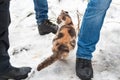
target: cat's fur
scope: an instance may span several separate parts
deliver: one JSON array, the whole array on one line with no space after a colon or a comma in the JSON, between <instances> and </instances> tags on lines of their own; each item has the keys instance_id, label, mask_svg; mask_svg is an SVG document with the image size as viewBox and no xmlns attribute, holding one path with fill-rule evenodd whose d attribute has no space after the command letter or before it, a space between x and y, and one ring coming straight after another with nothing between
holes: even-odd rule
<instances>
[{"instance_id":1,"label":"cat's fur","mask_svg":"<svg viewBox=\"0 0 120 80\"><path fill-rule=\"evenodd\" d=\"M60 59L65 59L68 55L71 50L74 49L76 42L76 33L75 28L73 24L72 20L68 13L68 12L62 10L60 15L59 16L58 15L57 22L60 26L60 28L57 33L55 38L53 40L53 48L52 46L53 55L52 55L46 59L41 63L38 65L37 70L39 71L44 68L50 65L56 61Z\"/></svg>"}]
</instances>

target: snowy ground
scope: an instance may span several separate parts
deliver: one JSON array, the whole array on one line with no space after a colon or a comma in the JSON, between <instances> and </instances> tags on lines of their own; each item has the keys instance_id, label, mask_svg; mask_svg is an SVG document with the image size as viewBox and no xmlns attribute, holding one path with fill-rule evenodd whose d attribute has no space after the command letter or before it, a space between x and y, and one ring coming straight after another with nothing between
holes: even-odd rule
<instances>
[{"instance_id":1,"label":"snowy ground","mask_svg":"<svg viewBox=\"0 0 120 80\"><path fill-rule=\"evenodd\" d=\"M46 58L53 53L51 51L52 44L52 40L54 36L52 33L44 36L40 36L38 33L35 17L35 14L33 6L33 1L31 0L11 0L11 7L10 7L12 22L9 28L10 46L9 53L11 57L11 62L13 66L21 67L22 66L29 66L33 68L33 72L31 73L32 75L28 78L25 80L81 80L76 77L75 72L75 57L76 49L71 53L66 62L58 61L52 65L39 72L37 71L36 70L37 65ZM120 80L120 30L120 15L119 17L120 11L120 0L113 0L113 1L108 11L103 27L101 31L101 35L100 40L96 47L97 47L96 51L94 53L93 62L94 72L94 76L93 80ZM48 0L49 6L49 18L54 22L55 22L57 15L60 13L61 9L66 10L69 12L72 18L76 26L77 24L76 10L79 10L80 13L83 14L87 4L86 0L59 0L61 1L59 4L58 0Z\"/></svg>"}]
</instances>

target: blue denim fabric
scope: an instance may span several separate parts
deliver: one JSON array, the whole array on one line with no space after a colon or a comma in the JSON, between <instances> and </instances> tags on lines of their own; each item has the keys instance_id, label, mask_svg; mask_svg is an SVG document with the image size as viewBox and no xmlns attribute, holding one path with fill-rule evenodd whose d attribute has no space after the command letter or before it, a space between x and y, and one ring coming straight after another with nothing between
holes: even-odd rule
<instances>
[{"instance_id":1,"label":"blue denim fabric","mask_svg":"<svg viewBox=\"0 0 120 80\"><path fill-rule=\"evenodd\" d=\"M36 19L38 24L40 24L43 20L48 19L48 14L47 16L48 10L48 5L47 0L33 0L34 2L34 7L36 14Z\"/></svg>"},{"instance_id":2,"label":"blue denim fabric","mask_svg":"<svg viewBox=\"0 0 120 80\"><path fill-rule=\"evenodd\" d=\"M100 34L100 31L103 24L106 13L106 12L108 9L112 0L90 0L87 6L87 8L84 15L80 31L78 38L78 43L77 43L78 45L76 57L78 58L82 58L86 59L91 60L92 56L92 52L95 51L95 47L97 42L98 42Z\"/></svg>"}]
</instances>

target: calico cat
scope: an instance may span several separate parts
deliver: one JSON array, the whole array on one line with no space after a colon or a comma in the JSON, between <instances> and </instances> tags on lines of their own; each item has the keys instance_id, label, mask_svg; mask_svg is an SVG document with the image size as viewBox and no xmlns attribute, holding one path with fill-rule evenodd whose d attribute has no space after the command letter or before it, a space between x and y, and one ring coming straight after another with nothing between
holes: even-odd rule
<instances>
[{"instance_id":1,"label":"calico cat","mask_svg":"<svg viewBox=\"0 0 120 80\"><path fill-rule=\"evenodd\" d=\"M55 38L53 40L53 45L52 50L53 54L41 63L38 65L37 70L39 71L44 68L50 65L56 61L62 59L64 59L68 56L69 52L75 48L76 40L76 33L75 28L73 24L72 20L67 11L64 11L62 10L60 15L58 16L57 21L57 22L60 27L57 33Z\"/></svg>"}]
</instances>

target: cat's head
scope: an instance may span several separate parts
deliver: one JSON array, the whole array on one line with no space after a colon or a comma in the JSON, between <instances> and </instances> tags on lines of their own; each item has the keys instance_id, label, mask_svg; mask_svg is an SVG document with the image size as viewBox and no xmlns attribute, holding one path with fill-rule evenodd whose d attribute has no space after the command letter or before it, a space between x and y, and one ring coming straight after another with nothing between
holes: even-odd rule
<instances>
[{"instance_id":1,"label":"cat's head","mask_svg":"<svg viewBox=\"0 0 120 80\"><path fill-rule=\"evenodd\" d=\"M73 23L72 22L72 21L71 17L70 17L68 12L63 10L61 10L61 12L57 19L57 23L60 25L65 25Z\"/></svg>"}]
</instances>

